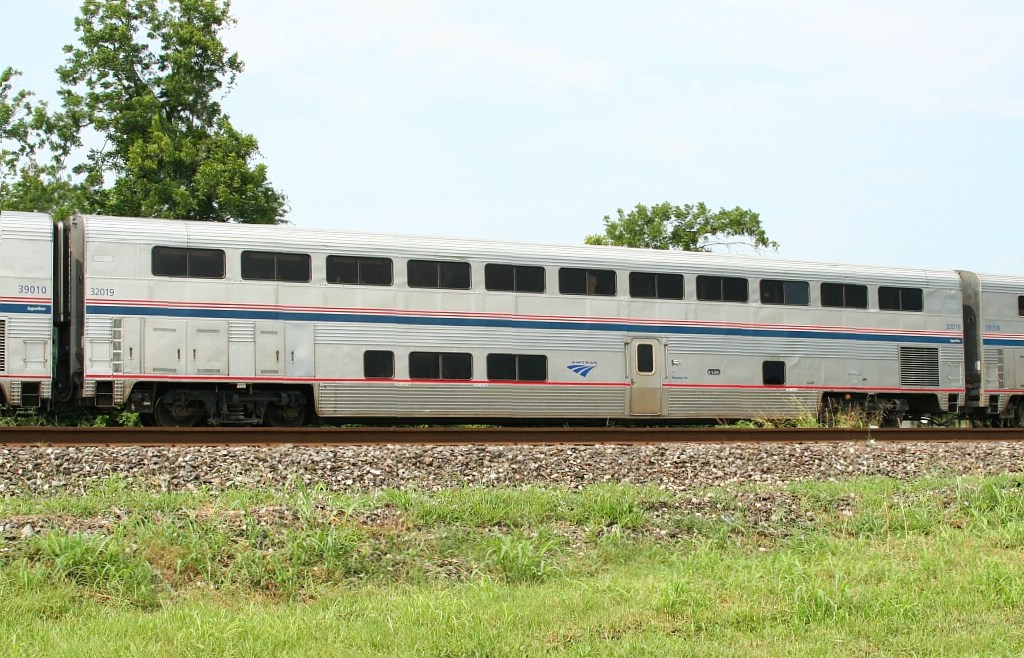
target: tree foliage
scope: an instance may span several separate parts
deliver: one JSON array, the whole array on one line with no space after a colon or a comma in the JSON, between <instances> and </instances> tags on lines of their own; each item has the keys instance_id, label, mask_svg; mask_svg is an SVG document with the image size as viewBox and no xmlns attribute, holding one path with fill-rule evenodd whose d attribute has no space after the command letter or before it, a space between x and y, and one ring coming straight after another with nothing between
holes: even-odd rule
<instances>
[{"instance_id":1,"label":"tree foliage","mask_svg":"<svg viewBox=\"0 0 1024 658\"><path fill-rule=\"evenodd\" d=\"M10 82L17 73L8 68L0 101L0 142L4 159L0 164L0 207L51 211L59 215L75 211L119 215L262 223L280 222L286 211L286 197L269 184L265 164L253 162L259 154L257 139L234 128L219 102L244 68L237 54L228 51L219 34L233 24L229 0L84 0L75 25L79 43L65 47L66 63L58 68L61 111L50 113L45 104L31 105L31 93L11 93Z\"/></svg>"},{"instance_id":2,"label":"tree foliage","mask_svg":"<svg viewBox=\"0 0 1024 658\"><path fill-rule=\"evenodd\" d=\"M56 142L61 132L54 119L48 113L47 105L42 102L35 103L31 92L23 90L14 91L13 83L21 72L9 67L0 72L0 208L26 209L53 208L55 199L71 197L71 185L67 178L60 175L61 166L58 159L50 154L58 148Z\"/></svg>"},{"instance_id":3,"label":"tree foliage","mask_svg":"<svg viewBox=\"0 0 1024 658\"><path fill-rule=\"evenodd\" d=\"M778 244L766 235L757 213L738 207L713 211L703 203L676 206L666 202L649 207L639 203L628 213L618 208L616 218L604 216L604 234L589 235L584 239L587 244L624 246L629 247L694 251L710 251L716 247L746 246L756 249L778 249Z\"/></svg>"}]
</instances>

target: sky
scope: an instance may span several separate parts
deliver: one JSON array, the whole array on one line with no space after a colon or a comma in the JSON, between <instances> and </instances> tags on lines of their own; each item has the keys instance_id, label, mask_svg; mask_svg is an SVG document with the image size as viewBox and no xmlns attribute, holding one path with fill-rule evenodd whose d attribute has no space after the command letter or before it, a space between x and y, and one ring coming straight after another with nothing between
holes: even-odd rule
<instances>
[{"instance_id":1,"label":"sky","mask_svg":"<svg viewBox=\"0 0 1024 658\"><path fill-rule=\"evenodd\" d=\"M638 0L632 3L597 0L233 0L234 25L222 38L245 61L245 70L222 103L236 128L257 137L272 185L289 196L288 220L295 226L578 245L586 235L603 231L602 217L642 204L703 202L713 208L741 206L759 213L767 234L782 246L764 257L1024 275L1024 4L1016 0L778 0ZM1 0L0 65L22 70L19 86L53 99L64 45L75 42L79 0Z\"/></svg>"}]
</instances>

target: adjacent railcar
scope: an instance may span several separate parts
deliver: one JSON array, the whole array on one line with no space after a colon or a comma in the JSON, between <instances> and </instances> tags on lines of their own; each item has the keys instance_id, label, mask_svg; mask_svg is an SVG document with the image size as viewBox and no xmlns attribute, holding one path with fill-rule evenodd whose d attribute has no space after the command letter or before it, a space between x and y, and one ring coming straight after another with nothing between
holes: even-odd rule
<instances>
[{"instance_id":1,"label":"adjacent railcar","mask_svg":"<svg viewBox=\"0 0 1024 658\"><path fill-rule=\"evenodd\" d=\"M976 388L967 393L973 370L965 362L965 304L960 282L968 273L820 264L729 256L602 247L563 247L303 230L296 228L85 216L69 222L69 261L83 306L68 334L81 397L100 406L125 406L157 424L300 424L312 413L324 418L523 419L642 419L789 417L818 414L829 401L854 401L892 415L957 413L989 405L988 395L998 395L1002 411L1012 407L1020 385L983 388L979 364ZM987 355L1005 335L984 329L971 348ZM1016 319L1004 324L1022 334Z\"/></svg>"},{"instance_id":2,"label":"adjacent railcar","mask_svg":"<svg viewBox=\"0 0 1024 658\"><path fill-rule=\"evenodd\" d=\"M976 351L981 359L978 395L978 406L984 408L986 416L1010 419L1016 424L1024 426L1024 293L1024 281L1016 277L989 275L977 275L976 286L969 294L980 301L979 318L972 332L965 334L966 341L972 334L976 342L980 339L980 346Z\"/></svg>"},{"instance_id":3,"label":"adjacent railcar","mask_svg":"<svg viewBox=\"0 0 1024 658\"><path fill-rule=\"evenodd\" d=\"M53 368L52 344L54 296L54 224L48 215L3 211L0 215L0 399L0 405L36 407L48 404L52 394L51 375Z\"/></svg>"}]
</instances>

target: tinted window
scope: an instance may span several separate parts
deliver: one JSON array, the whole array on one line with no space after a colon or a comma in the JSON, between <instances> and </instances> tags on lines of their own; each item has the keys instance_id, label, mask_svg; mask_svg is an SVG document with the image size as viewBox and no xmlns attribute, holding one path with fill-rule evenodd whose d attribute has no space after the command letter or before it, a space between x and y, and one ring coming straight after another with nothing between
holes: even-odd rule
<instances>
[{"instance_id":1,"label":"tinted window","mask_svg":"<svg viewBox=\"0 0 1024 658\"><path fill-rule=\"evenodd\" d=\"M785 363L782 361L764 361L762 365L763 384L767 386L780 386L785 385L786 381L785 370Z\"/></svg>"},{"instance_id":2,"label":"tinted window","mask_svg":"<svg viewBox=\"0 0 1024 658\"><path fill-rule=\"evenodd\" d=\"M309 255L303 254L248 251L243 251L241 259L242 278L248 280L260 280L294 282L309 282L311 268Z\"/></svg>"},{"instance_id":3,"label":"tinted window","mask_svg":"<svg viewBox=\"0 0 1024 658\"><path fill-rule=\"evenodd\" d=\"M760 298L762 304L789 305L801 305L805 306L809 304L809 283L804 281L782 280L760 280Z\"/></svg>"},{"instance_id":4,"label":"tinted window","mask_svg":"<svg viewBox=\"0 0 1024 658\"><path fill-rule=\"evenodd\" d=\"M414 352L409 355L409 364L410 378L421 379L466 380L472 379L472 356L468 353Z\"/></svg>"},{"instance_id":5,"label":"tinted window","mask_svg":"<svg viewBox=\"0 0 1024 658\"><path fill-rule=\"evenodd\" d=\"M471 269L469 263L461 262L410 260L407 265L408 283L410 287L423 288L469 289L471 282Z\"/></svg>"},{"instance_id":6,"label":"tinted window","mask_svg":"<svg viewBox=\"0 0 1024 658\"><path fill-rule=\"evenodd\" d=\"M485 286L487 290L543 293L545 289L545 275L544 268L535 266L522 266L499 264L486 264L485 269Z\"/></svg>"},{"instance_id":7,"label":"tinted window","mask_svg":"<svg viewBox=\"0 0 1024 658\"><path fill-rule=\"evenodd\" d=\"M714 276L697 276L697 296L699 300L710 301L747 302L748 298L747 280L743 278Z\"/></svg>"},{"instance_id":8,"label":"tinted window","mask_svg":"<svg viewBox=\"0 0 1024 658\"><path fill-rule=\"evenodd\" d=\"M636 370L638 374L653 374L655 370L654 345L647 343L641 343L636 345Z\"/></svg>"},{"instance_id":9,"label":"tinted window","mask_svg":"<svg viewBox=\"0 0 1024 658\"><path fill-rule=\"evenodd\" d=\"M684 299L684 280L683 275L663 273L631 272L629 278L630 297L638 298Z\"/></svg>"},{"instance_id":10,"label":"tinted window","mask_svg":"<svg viewBox=\"0 0 1024 658\"><path fill-rule=\"evenodd\" d=\"M328 256L326 263L326 274L328 283L339 284L374 285L389 286L393 283L392 264L391 259L385 258L341 256Z\"/></svg>"},{"instance_id":11,"label":"tinted window","mask_svg":"<svg viewBox=\"0 0 1024 658\"><path fill-rule=\"evenodd\" d=\"M159 247L154 247L152 251L152 275L157 276L182 277L187 276L187 249L181 248Z\"/></svg>"},{"instance_id":12,"label":"tinted window","mask_svg":"<svg viewBox=\"0 0 1024 658\"><path fill-rule=\"evenodd\" d=\"M867 308L867 287L862 285L835 283L821 283L821 306L832 307Z\"/></svg>"},{"instance_id":13,"label":"tinted window","mask_svg":"<svg viewBox=\"0 0 1024 658\"><path fill-rule=\"evenodd\" d=\"M223 278L225 274L225 252L221 250L189 248L154 247L151 256L151 268L154 276L201 278Z\"/></svg>"},{"instance_id":14,"label":"tinted window","mask_svg":"<svg viewBox=\"0 0 1024 658\"><path fill-rule=\"evenodd\" d=\"M394 354L390 351L383 351L369 350L364 352L364 378L394 378Z\"/></svg>"},{"instance_id":15,"label":"tinted window","mask_svg":"<svg viewBox=\"0 0 1024 658\"><path fill-rule=\"evenodd\" d=\"M881 286L878 291L879 307L882 310L915 311L923 311L923 290L914 288L889 287Z\"/></svg>"},{"instance_id":16,"label":"tinted window","mask_svg":"<svg viewBox=\"0 0 1024 658\"><path fill-rule=\"evenodd\" d=\"M1018 296L1018 316L1024 316L1024 296Z\"/></svg>"},{"instance_id":17,"label":"tinted window","mask_svg":"<svg viewBox=\"0 0 1024 658\"><path fill-rule=\"evenodd\" d=\"M543 355L490 354L487 357L487 376L488 380L521 381L547 381L547 358Z\"/></svg>"},{"instance_id":18,"label":"tinted window","mask_svg":"<svg viewBox=\"0 0 1024 658\"><path fill-rule=\"evenodd\" d=\"M562 294L608 296L614 296L616 292L616 281L615 272L611 270L602 270L571 268L560 268L559 273L559 290Z\"/></svg>"}]
</instances>

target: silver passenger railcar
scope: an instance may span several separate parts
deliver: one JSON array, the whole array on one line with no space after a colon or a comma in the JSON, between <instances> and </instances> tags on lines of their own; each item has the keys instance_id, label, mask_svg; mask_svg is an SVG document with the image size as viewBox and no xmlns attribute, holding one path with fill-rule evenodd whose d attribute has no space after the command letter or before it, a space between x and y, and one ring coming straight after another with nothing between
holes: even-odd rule
<instances>
[{"instance_id":1,"label":"silver passenger railcar","mask_svg":"<svg viewBox=\"0 0 1024 658\"><path fill-rule=\"evenodd\" d=\"M0 213L0 399L0 405L36 407L46 405L52 396L53 356L52 352L53 304L54 222L45 214L4 211Z\"/></svg>"},{"instance_id":2,"label":"silver passenger railcar","mask_svg":"<svg viewBox=\"0 0 1024 658\"><path fill-rule=\"evenodd\" d=\"M1008 304L1024 287L1020 279L979 278L969 273L811 263L720 255L586 246L566 247L304 230L299 228L84 216L68 222L68 268L82 306L66 335L81 398L101 406L125 406L157 424L300 424L312 413L324 418L519 419L613 419L780 418L819 414L830 402L854 404L888 414L1015 413L1023 386L1008 377L1007 359L1019 359L1024 329ZM969 307L982 327L975 335L965 329ZM991 305L999 320L985 321L980 314ZM978 282L969 294L962 291L965 280ZM999 361L999 380L986 365Z\"/></svg>"},{"instance_id":3,"label":"silver passenger railcar","mask_svg":"<svg viewBox=\"0 0 1024 658\"><path fill-rule=\"evenodd\" d=\"M974 366L977 389L977 406L984 408L987 416L1007 418L1024 427L1024 280L1018 277L987 275L965 276L964 296L976 300L978 318L971 327L965 326L965 344L974 344L971 352L981 363Z\"/></svg>"}]
</instances>

